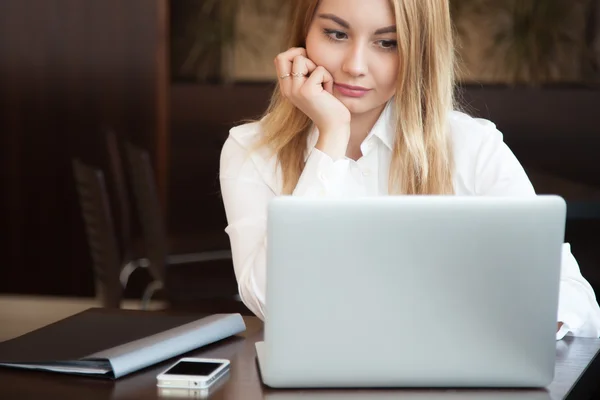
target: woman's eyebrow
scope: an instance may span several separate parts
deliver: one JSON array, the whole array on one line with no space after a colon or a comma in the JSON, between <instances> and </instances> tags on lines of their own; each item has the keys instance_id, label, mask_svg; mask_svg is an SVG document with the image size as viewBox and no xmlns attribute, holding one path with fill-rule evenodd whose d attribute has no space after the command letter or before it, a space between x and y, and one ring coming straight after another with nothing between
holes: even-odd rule
<instances>
[{"instance_id":1,"label":"woman's eyebrow","mask_svg":"<svg viewBox=\"0 0 600 400\"><path fill-rule=\"evenodd\" d=\"M343 19L333 14L319 14L318 17L322 19L327 19L333 21L342 27L346 29L350 29L350 24ZM380 35L388 33L396 33L396 25L390 26L378 29L373 33L376 35Z\"/></svg>"},{"instance_id":2,"label":"woman's eyebrow","mask_svg":"<svg viewBox=\"0 0 600 400\"><path fill-rule=\"evenodd\" d=\"M350 25L348 22L337 16L332 14L321 14L320 13L319 18L331 20L335 22L339 25L346 29L350 29Z\"/></svg>"},{"instance_id":3,"label":"woman's eyebrow","mask_svg":"<svg viewBox=\"0 0 600 400\"><path fill-rule=\"evenodd\" d=\"M374 32L375 35L378 35L390 33L397 33L396 26L394 25L379 29Z\"/></svg>"}]
</instances>

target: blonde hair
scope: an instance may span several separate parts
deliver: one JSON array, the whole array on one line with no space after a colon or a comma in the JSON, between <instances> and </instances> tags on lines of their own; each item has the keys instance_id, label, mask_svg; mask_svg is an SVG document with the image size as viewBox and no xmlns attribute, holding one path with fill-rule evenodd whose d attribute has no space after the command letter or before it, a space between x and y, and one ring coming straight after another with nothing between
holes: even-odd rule
<instances>
[{"instance_id":1,"label":"blonde hair","mask_svg":"<svg viewBox=\"0 0 600 400\"><path fill-rule=\"evenodd\" d=\"M394 107L397 118L397 131L389 173L389 193L422 195L429 194L453 194L452 176L454 167L450 140L447 130L447 116L454 106L454 49L448 0L389 0L395 13L400 61ZM278 84L261 122L264 135L258 146L267 146L276 154L282 173L284 194L291 194L297 184L305 164L304 156L312 123L306 115L280 94ZM298 0L291 11L289 39L287 47L305 47L305 40L320 0Z\"/></svg>"}]
</instances>

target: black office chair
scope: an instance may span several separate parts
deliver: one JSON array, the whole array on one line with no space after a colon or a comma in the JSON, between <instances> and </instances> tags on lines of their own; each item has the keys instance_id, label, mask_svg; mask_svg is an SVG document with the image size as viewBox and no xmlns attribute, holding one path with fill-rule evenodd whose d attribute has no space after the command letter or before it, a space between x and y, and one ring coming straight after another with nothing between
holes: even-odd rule
<instances>
[{"instance_id":1,"label":"black office chair","mask_svg":"<svg viewBox=\"0 0 600 400\"><path fill-rule=\"evenodd\" d=\"M121 265L121 260L114 229L113 219L110 208L104 177L102 171L85 164L76 158L73 162L74 175L82 214L84 222L93 265L96 294L104 308L120 308L123 289L120 281Z\"/></svg>"},{"instance_id":2,"label":"black office chair","mask_svg":"<svg viewBox=\"0 0 600 400\"><path fill-rule=\"evenodd\" d=\"M232 262L230 250L203 251L198 253L181 254L173 255L169 254L168 237L162 214L153 170L148 152L127 142L126 150L135 201L150 264L149 271L154 280L145 293L143 302L148 302L157 290L165 289L166 296L172 308L185 309L207 312L239 312L249 316L251 313L240 300Z\"/></svg>"},{"instance_id":3,"label":"black office chair","mask_svg":"<svg viewBox=\"0 0 600 400\"><path fill-rule=\"evenodd\" d=\"M123 166L123 158L121 154L120 145L117 135L112 129L106 132L106 145L114 192L120 225L119 237L122 253L123 267L120 274L120 280L123 287L127 286L130 276L139 268L148 268L150 263L147 258L142 256L144 252L142 247L138 241L134 241L132 229L131 206L126 175ZM142 308L146 307L148 303L143 303Z\"/></svg>"}]
</instances>

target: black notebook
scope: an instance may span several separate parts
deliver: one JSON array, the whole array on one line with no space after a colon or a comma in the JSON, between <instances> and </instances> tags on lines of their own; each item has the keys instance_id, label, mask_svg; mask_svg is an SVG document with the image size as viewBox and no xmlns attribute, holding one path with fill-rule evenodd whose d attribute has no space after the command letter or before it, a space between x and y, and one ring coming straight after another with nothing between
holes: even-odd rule
<instances>
[{"instance_id":1,"label":"black notebook","mask_svg":"<svg viewBox=\"0 0 600 400\"><path fill-rule=\"evenodd\" d=\"M116 310L92 308L19 337L0 343L0 366L96 376L114 379L239 333L245 331L245 324L240 314L189 315L174 315L156 311Z\"/></svg>"}]
</instances>

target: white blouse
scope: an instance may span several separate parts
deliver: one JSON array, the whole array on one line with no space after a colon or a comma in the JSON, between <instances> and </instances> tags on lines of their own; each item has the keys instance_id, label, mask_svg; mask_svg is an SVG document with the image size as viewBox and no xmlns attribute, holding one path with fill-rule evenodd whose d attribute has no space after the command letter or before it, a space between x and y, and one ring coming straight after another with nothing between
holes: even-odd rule
<instances>
[{"instance_id":1,"label":"white blouse","mask_svg":"<svg viewBox=\"0 0 600 400\"><path fill-rule=\"evenodd\" d=\"M233 127L222 149L220 167L220 183L228 224L225 230L230 239L234 267L241 299L250 310L263 320L265 315L266 271L266 227L267 203L274 197L282 194L283 184L276 158L266 149L250 151L261 135L260 122ZM456 195L515 196L535 196L535 191L523 168L503 140L502 135L490 121L470 117L458 111L449 114L449 131L454 148L455 165L454 186ZM293 195L309 197L322 196L379 196L388 194L388 172L391 159L394 136L392 108L388 104L371 131L360 146L363 156L356 161L348 158L334 160L314 147L319 136L316 127L309 137L305 156L306 164ZM557 334L557 340L567 335L600 337L600 309L591 286L581 274L577 262L571 253L569 244L565 243L563 248L558 317L564 324Z\"/></svg>"}]
</instances>

